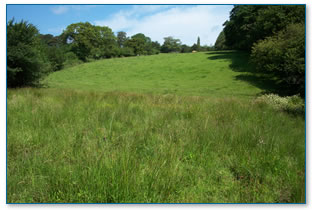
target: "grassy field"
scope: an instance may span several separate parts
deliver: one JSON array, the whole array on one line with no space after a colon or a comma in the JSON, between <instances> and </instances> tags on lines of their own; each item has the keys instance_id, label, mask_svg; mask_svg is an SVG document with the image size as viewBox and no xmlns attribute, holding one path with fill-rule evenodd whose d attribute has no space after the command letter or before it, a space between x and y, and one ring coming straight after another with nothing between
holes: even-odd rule
<instances>
[{"instance_id":1,"label":"grassy field","mask_svg":"<svg viewBox=\"0 0 313 210\"><path fill-rule=\"evenodd\" d=\"M235 52L219 52L184 54L164 54L149 56L142 56L123 58L108 59L80 65L52 74L46 79L44 83L53 88L67 88L83 90L110 91L122 91L138 93L175 94L179 95L204 96L223 96L250 97L264 91L265 88L269 88L271 85L264 81L264 78L258 77L251 73L251 67L248 63L248 55L245 53Z\"/></svg>"},{"instance_id":2,"label":"grassy field","mask_svg":"<svg viewBox=\"0 0 313 210\"><path fill-rule=\"evenodd\" d=\"M271 84L251 74L252 67L246 63L246 55L238 52L214 53L174 54L103 60L81 65L52 74L45 81L49 87L40 89L30 88L8 90L7 107L8 111L7 126L7 199L9 203L31 202L76 203L214 203L305 202L305 122L303 116L291 115L274 109L263 103L256 103L254 97L259 93L270 90Z\"/></svg>"}]
</instances>

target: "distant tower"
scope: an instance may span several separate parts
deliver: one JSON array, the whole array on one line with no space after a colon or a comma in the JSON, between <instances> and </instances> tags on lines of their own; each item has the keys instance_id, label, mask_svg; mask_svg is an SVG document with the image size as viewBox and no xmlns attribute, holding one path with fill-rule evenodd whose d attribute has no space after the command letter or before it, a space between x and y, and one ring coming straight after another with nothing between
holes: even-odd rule
<instances>
[{"instance_id":1,"label":"distant tower","mask_svg":"<svg viewBox=\"0 0 313 210\"><path fill-rule=\"evenodd\" d=\"M198 37L197 40L197 49L199 52L200 48L200 37Z\"/></svg>"}]
</instances>

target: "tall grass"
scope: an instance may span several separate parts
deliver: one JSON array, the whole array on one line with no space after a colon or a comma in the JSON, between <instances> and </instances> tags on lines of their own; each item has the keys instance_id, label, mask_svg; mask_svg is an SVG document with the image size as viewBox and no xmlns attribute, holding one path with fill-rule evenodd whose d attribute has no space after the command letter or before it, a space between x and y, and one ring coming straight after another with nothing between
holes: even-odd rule
<instances>
[{"instance_id":1,"label":"tall grass","mask_svg":"<svg viewBox=\"0 0 313 210\"><path fill-rule=\"evenodd\" d=\"M9 203L31 202L112 203L211 203L305 202L305 123L302 117L293 116L277 111L266 105L236 98L142 94L129 94L121 92L85 92L57 89L32 89L8 90L7 149L8 158L7 185L7 198Z\"/></svg>"}]
</instances>

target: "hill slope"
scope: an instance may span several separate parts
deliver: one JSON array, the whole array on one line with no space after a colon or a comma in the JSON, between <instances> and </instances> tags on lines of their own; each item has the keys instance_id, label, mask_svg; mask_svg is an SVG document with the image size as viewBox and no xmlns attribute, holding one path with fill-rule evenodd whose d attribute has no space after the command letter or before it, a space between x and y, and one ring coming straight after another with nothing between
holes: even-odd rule
<instances>
[{"instance_id":1,"label":"hill slope","mask_svg":"<svg viewBox=\"0 0 313 210\"><path fill-rule=\"evenodd\" d=\"M261 91L260 80L254 84L257 79L248 71L252 70L248 64L248 58L246 53L230 52L191 53L187 54L162 54L150 56L143 56L124 58L107 59L80 65L51 74L45 81L49 87L104 91L123 91L141 93L175 94L182 95L237 96L253 96ZM240 65L240 69L236 68Z\"/></svg>"}]
</instances>

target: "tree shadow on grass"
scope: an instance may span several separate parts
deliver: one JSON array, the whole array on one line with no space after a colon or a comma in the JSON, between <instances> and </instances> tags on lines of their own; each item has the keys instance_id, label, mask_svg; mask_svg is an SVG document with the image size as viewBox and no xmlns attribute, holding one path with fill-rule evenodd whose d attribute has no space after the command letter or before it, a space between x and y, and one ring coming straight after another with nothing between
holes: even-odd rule
<instances>
[{"instance_id":1,"label":"tree shadow on grass","mask_svg":"<svg viewBox=\"0 0 313 210\"><path fill-rule=\"evenodd\" d=\"M256 71L254 65L250 62L249 53L240 51L219 51L215 52L210 52L205 54L210 55L208 58L210 60L228 60L232 62L229 66L231 70L237 72L243 73L236 76L235 75L235 79L247 82L250 84L263 90L261 93L262 94L274 93L283 96L288 95L280 85L280 82L271 75L261 73Z\"/></svg>"}]
</instances>

